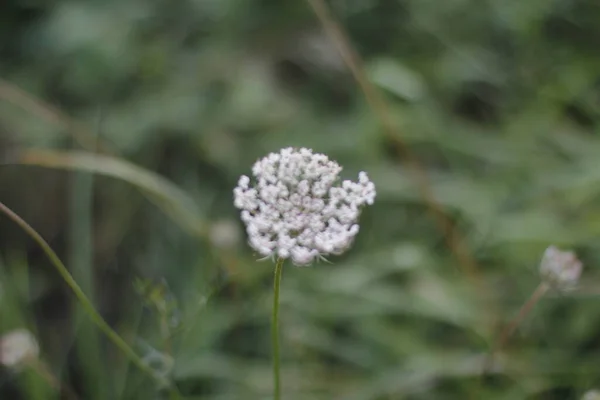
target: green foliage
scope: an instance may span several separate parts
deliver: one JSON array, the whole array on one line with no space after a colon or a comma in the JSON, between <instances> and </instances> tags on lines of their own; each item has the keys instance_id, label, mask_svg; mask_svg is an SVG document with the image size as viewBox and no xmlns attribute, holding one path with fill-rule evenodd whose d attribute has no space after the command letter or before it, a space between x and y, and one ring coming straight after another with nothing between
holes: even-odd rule
<instances>
[{"instance_id":1,"label":"green foliage","mask_svg":"<svg viewBox=\"0 0 600 400\"><path fill-rule=\"evenodd\" d=\"M429 176L431 191L462 235L482 277L475 288L452 253L409 172L306 1L259 0L103 1L9 1L0 10L0 76L80 121L115 152L109 155L49 151L71 147L70 125L24 106L0 87L0 157L7 148L57 156L53 166L99 174L88 187L69 172L47 170L39 160L0 168L0 199L40 231L94 295L96 305L113 327L158 371L175 381L184 399L265 399L271 392L269 325L273 264L257 260L242 239L216 240L215 225L239 220L232 203L232 188L258 157L285 146L307 146L343 164L345 177L365 169L378 188L376 204L363 213L358 241L348 254L307 269L284 266L280 310L283 396L284 400L347 399L578 399L589 390L600 387L597 299L600 221L598 156L600 7L595 1L331 0L328 4L362 57L368 77L384 95L402 138ZM0 228L0 333L23 325L36 332L50 370L81 393L81 398L132 399L169 398L91 327L78 325L68 292L39 251L2 217ZM543 250L551 244L575 249L584 263L582 288L577 292L546 297L537 305L501 354L501 369L491 377L482 378L483 358L500 331L538 284L537 266ZM57 393L37 376L0 372L0 398L55 399Z\"/></svg>"}]
</instances>

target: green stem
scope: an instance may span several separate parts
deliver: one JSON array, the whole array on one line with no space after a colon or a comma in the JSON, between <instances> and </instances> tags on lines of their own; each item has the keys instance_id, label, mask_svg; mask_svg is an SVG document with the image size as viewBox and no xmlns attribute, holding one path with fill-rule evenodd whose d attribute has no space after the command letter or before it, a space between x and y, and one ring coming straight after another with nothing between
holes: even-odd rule
<instances>
[{"instance_id":1,"label":"green stem","mask_svg":"<svg viewBox=\"0 0 600 400\"><path fill-rule=\"evenodd\" d=\"M528 314L529 314L535 305L549 289L549 287L546 283L542 282L535 290L528 300L523 305L516 316L511 321L502 332L498 341L494 350L498 351L502 348Z\"/></svg>"},{"instance_id":2,"label":"green stem","mask_svg":"<svg viewBox=\"0 0 600 400\"><path fill-rule=\"evenodd\" d=\"M280 359L279 336L279 298L281 278L284 259L280 258L276 261L274 277L274 288L273 307L271 332L272 336L273 367L274 389L274 400L280 400L281 396L280 371Z\"/></svg>"},{"instance_id":3,"label":"green stem","mask_svg":"<svg viewBox=\"0 0 600 400\"><path fill-rule=\"evenodd\" d=\"M135 352L108 324L96 310L91 302L69 272L58 256L50 246L36 230L4 204L0 201L0 211L5 214L25 231L39 245L55 267L63 279L75 294L84 310L92 320L119 349L128 357L131 362L158 382L162 386L170 386L170 382L162 376L160 376L139 357Z\"/></svg>"},{"instance_id":4,"label":"green stem","mask_svg":"<svg viewBox=\"0 0 600 400\"><path fill-rule=\"evenodd\" d=\"M486 360L484 368L484 373L487 373L491 369L495 355L501 350L523 321L543 296L547 293L550 288L548 284L542 282L534 291L528 300L521 307L516 317L514 317L501 333L498 340L492 348Z\"/></svg>"}]
</instances>

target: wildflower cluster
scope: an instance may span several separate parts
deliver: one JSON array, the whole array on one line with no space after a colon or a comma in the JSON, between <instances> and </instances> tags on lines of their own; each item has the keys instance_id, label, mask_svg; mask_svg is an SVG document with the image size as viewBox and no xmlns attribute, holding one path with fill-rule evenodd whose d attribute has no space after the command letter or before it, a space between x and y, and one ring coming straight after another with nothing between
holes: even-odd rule
<instances>
[{"instance_id":1,"label":"wildflower cluster","mask_svg":"<svg viewBox=\"0 0 600 400\"><path fill-rule=\"evenodd\" d=\"M250 246L264 257L290 258L296 265L309 265L317 258L330 254L340 254L349 248L359 230L358 219L363 205L373 204L376 193L374 185L365 172L359 172L358 183L347 180L339 182L339 175L343 168L325 155L316 153L309 149L284 148L278 153L272 153L256 162L251 170L256 181L252 186L250 177L242 176L234 190L234 205L241 210L241 217L246 226Z\"/></svg>"}]
</instances>

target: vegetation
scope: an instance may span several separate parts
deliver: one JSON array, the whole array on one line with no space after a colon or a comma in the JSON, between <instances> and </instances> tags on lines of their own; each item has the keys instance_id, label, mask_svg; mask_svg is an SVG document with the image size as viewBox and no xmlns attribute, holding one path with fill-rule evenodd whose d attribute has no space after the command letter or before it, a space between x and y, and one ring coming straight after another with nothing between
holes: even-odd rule
<instances>
[{"instance_id":1,"label":"vegetation","mask_svg":"<svg viewBox=\"0 0 600 400\"><path fill-rule=\"evenodd\" d=\"M252 252L233 202L233 187L259 157L287 146L309 147L341 163L344 178L354 178L364 169L378 189L375 204L364 210L356 243L346 254L304 269L284 264L279 309L282 389L284 400L481 399L579 399L600 384L600 315L597 311L600 216L598 159L600 110L600 5L590 0L543 1L403 0L310 0L50 1L6 0L0 8L0 201L34 228L68 268L78 286L123 341L121 348L98 325L38 244L3 213L0 218L0 335L23 327L33 332L40 345L40 362L21 369L0 368L0 399L68 399L265 399L272 395L270 322L274 265ZM504 330L540 285L539 263L547 246L574 250L584 265L579 288L570 292L547 291L528 312L486 370L486 359ZM152 372L137 368L131 354L139 355Z\"/></svg>"}]
</instances>

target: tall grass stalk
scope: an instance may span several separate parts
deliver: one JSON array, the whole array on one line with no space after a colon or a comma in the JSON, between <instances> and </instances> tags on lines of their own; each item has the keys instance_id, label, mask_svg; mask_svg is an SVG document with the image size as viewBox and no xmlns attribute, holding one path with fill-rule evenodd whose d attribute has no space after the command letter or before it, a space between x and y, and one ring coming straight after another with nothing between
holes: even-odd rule
<instances>
[{"instance_id":1,"label":"tall grass stalk","mask_svg":"<svg viewBox=\"0 0 600 400\"><path fill-rule=\"evenodd\" d=\"M55 267L65 282L71 289L86 313L90 318L98 327L127 357L136 366L155 380L160 386L167 387L171 386L169 380L158 374L141 359L135 352L108 324L96 310L92 303L72 276L64 264L51 247L36 230L4 204L0 201L0 211L10 218L32 238L41 248Z\"/></svg>"},{"instance_id":2,"label":"tall grass stalk","mask_svg":"<svg viewBox=\"0 0 600 400\"><path fill-rule=\"evenodd\" d=\"M93 214L94 174L73 170L70 176L69 239L69 254L68 261L74 278L94 305L98 305L94 291L93 230ZM84 309L77 308L75 314L74 336L77 350L82 367L81 372L90 400L108 398L108 392L112 389L107 378L107 370L102 366L106 365L102 360L102 352L99 335L92 322L86 318ZM99 122L95 138L99 135Z\"/></svg>"}]
</instances>

